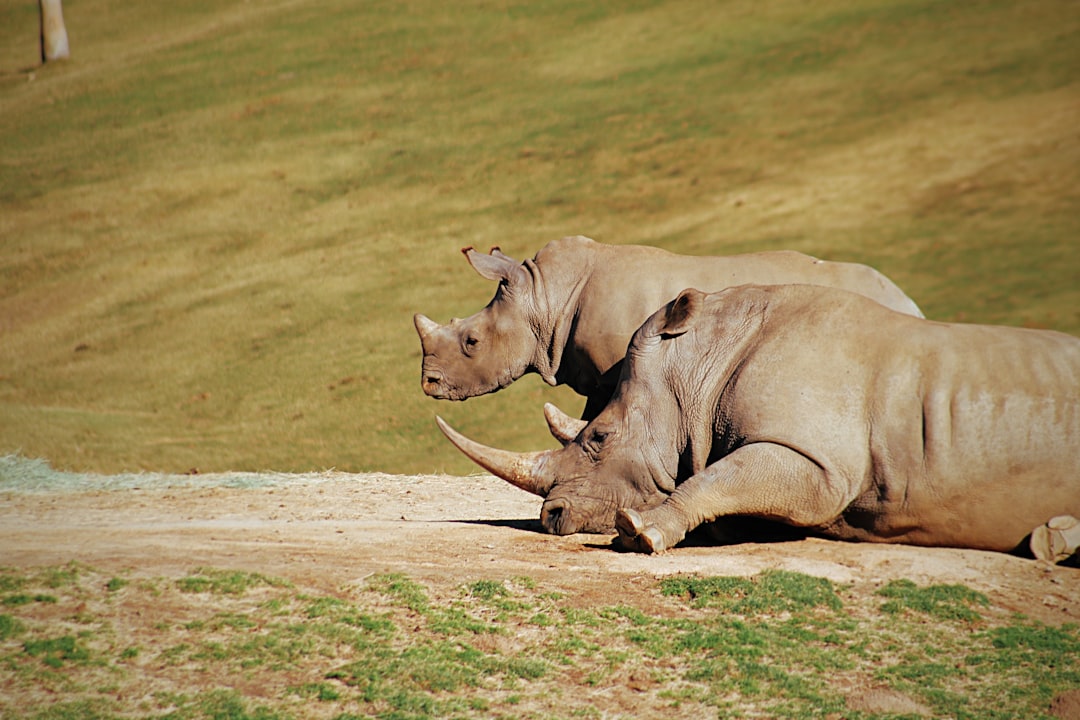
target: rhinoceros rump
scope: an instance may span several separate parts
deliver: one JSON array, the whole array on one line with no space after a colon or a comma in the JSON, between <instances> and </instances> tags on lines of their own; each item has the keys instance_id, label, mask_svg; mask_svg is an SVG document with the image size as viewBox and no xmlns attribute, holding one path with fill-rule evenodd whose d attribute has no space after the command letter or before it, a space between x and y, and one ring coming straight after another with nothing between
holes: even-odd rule
<instances>
[{"instance_id":1,"label":"rhinoceros rump","mask_svg":"<svg viewBox=\"0 0 1080 720\"><path fill-rule=\"evenodd\" d=\"M549 385L565 384L588 398L583 417L592 418L605 406L613 391L630 336L649 315L687 286L713 291L747 283L766 284L805 283L837 287L861 294L901 312L922 316L916 304L885 276L866 265L822 261L800 253L787 251L711 257L681 256L653 247L605 245L577 235L549 243L532 259L520 263L494 248L488 256L467 247L463 252L471 265L483 277L500 283L493 300L481 311L465 319L454 319L445 327L418 313L413 320L423 347L422 388L432 398L461 400L499 390L529 372L537 372Z\"/></svg>"},{"instance_id":2,"label":"rhinoceros rump","mask_svg":"<svg viewBox=\"0 0 1080 720\"><path fill-rule=\"evenodd\" d=\"M1080 339L1052 331L932 322L895 312L850 292L806 285L738 287L710 295L688 289L648 319L632 339L618 387L608 406L560 449L524 455L494 451L465 439L440 421L440 427L461 450L490 471L505 478L509 467L516 469L515 484L544 497L541 523L552 533L617 530L626 546L650 553L672 547L696 526L728 516L747 516L782 522L838 539L1011 551L1037 526L1058 515L1080 516Z\"/></svg>"}]
</instances>

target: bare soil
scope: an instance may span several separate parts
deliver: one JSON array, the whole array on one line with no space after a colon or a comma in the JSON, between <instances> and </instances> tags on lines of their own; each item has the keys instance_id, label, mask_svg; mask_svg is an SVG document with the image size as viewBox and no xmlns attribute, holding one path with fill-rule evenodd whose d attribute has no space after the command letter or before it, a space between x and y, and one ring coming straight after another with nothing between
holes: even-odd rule
<instances>
[{"instance_id":1,"label":"bare soil","mask_svg":"<svg viewBox=\"0 0 1080 720\"><path fill-rule=\"evenodd\" d=\"M679 547L657 557L621 552L610 535L549 536L538 525L539 500L490 476L404 476L326 473L291 477L274 486L237 488L215 486L212 477L202 486L153 486L107 490L0 493L0 556L4 565L30 567L79 561L105 572L123 572L135 577L178 576L201 566L250 571L284 578L300 585L334 589L376 573L401 572L440 592L480 579L504 579L524 576L566 591L574 603L601 605L634 600L646 606L659 577L675 573L747 576L769 569L783 569L831 579L868 594L891 579L906 578L920 584L960 583L988 595L994 605L1055 625L1080 621L1080 570L1004 554L970 550L834 542L820 539Z\"/></svg>"}]
</instances>

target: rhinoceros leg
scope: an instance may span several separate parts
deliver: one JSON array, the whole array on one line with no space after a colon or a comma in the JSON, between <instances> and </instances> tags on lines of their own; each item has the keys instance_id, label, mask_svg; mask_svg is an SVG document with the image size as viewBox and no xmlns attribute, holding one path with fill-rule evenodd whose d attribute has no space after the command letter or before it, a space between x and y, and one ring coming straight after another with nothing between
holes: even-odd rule
<instances>
[{"instance_id":1,"label":"rhinoceros leg","mask_svg":"<svg viewBox=\"0 0 1080 720\"><path fill-rule=\"evenodd\" d=\"M681 541L689 531L701 524L727 515L746 515L766 518L804 527L824 525L835 519L849 502L848 485L839 479L833 479L818 465L805 456L787 447L770 443L755 443L738 449L684 482L660 505L650 510L638 511L623 509L616 514L616 526L623 546L641 552L661 552Z\"/></svg>"}]
</instances>

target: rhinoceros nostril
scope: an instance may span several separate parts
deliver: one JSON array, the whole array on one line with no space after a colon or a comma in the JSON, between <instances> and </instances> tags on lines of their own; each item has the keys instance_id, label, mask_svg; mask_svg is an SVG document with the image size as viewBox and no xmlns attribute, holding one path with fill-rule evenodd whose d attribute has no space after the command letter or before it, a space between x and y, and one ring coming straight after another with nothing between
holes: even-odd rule
<instances>
[{"instance_id":1,"label":"rhinoceros nostril","mask_svg":"<svg viewBox=\"0 0 1080 720\"><path fill-rule=\"evenodd\" d=\"M557 507L546 510L543 524L548 531L557 534L562 514L562 508Z\"/></svg>"}]
</instances>

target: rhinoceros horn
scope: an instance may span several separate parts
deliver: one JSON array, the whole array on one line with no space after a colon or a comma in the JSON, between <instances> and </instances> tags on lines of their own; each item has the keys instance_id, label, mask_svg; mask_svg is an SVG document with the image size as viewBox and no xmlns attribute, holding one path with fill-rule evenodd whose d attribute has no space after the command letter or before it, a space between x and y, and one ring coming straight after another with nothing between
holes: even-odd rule
<instances>
[{"instance_id":1,"label":"rhinoceros horn","mask_svg":"<svg viewBox=\"0 0 1080 720\"><path fill-rule=\"evenodd\" d=\"M475 442L457 432L440 417L436 416L436 421L443 434L464 454L486 470L519 488L545 498L552 487L552 481L542 477L540 470L543 461L551 451L517 453L488 447Z\"/></svg>"},{"instance_id":2,"label":"rhinoceros horn","mask_svg":"<svg viewBox=\"0 0 1080 720\"><path fill-rule=\"evenodd\" d=\"M544 413L551 435L564 446L575 438L587 424L587 421L575 419L565 414L557 407L549 402L544 404Z\"/></svg>"},{"instance_id":3,"label":"rhinoceros horn","mask_svg":"<svg viewBox=\"0 0 1080 720\"><path fill-rule=\"evenodd\" d=\"M420 313L414 314L414 325L421 339L424 340L440 328L439 324Z\"/></svg>"}]
</instances>

